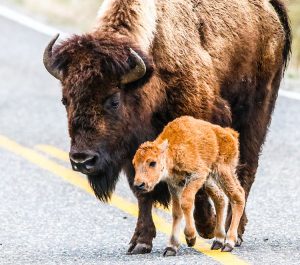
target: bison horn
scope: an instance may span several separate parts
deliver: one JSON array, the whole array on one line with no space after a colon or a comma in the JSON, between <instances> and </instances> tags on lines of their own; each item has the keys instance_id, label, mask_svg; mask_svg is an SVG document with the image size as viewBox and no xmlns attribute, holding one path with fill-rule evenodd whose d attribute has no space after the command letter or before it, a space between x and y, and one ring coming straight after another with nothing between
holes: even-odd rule
<instances>
[{"instance_id":1,"label":"bison horn","mask_svg":"<svg viewBox=\"0 0 300 265\"><path fill-rule=\"evenodd\" d=\"M121 80L121 84L125 85L136 81L142 78L146 73L146 66L144 60L139 56L137 52L130 48L130 52L136 64L135 68L134 68L128 73L122 76Z\"/></svg>"},{"instance_id":2,"label":"bison horn","mask_svg":"<svg viewBox=\"0 0 300 265\"><path fill-rule=\"evenodd\" d=\"M43 58L43 62L46 69L49 73L57 79L60 80L62 79L62 74L57 68L53 67L53 63L52 52L53 47L55 43L59 37L59 34L57 34L49 43L46 48L44 52Z\"/></svg>"}]
</instances>

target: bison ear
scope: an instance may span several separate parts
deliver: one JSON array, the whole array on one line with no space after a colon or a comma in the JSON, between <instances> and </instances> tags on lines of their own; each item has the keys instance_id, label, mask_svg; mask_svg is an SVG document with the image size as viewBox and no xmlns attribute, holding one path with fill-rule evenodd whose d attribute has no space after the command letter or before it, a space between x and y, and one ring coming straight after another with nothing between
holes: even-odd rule
<instances>
[{"instance_id":1,"label":"bison ear","mask_svg":"<svg viewBox=\"0 0 300 265\"><path fill-rule=\"evenodd\" d=\"M164 153L167 149L169 145L169 143L167 139L166 138L163 142L163 143L160 144L160 148L162 153Z\"/></svg>"}]
</instances>

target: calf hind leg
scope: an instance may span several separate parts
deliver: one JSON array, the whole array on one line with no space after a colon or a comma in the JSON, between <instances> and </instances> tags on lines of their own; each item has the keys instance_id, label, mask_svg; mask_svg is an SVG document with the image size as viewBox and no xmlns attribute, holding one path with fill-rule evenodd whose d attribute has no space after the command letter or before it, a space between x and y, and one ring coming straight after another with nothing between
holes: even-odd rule
<instances>
[{"instance_id":1,"label":"calf hind leg","mask_svg":"<svg viewBox=\"0 0 300 265\"><path fill-rule=\"evenodd\" d=\"M216 211L216 224L214 232L214 240L211 249L213 250L217 250L222 248L224 244L226 236L225 227L226 214L225 212L226 208L226 204L225 195L221 189L220 189L212 178L210 178L205 182L205 187L207 191L214 203Z\"/></svg>"},{"instance_id":2,"label":"calf hind leg","mask_svg":"<svg viewBox=\"0 0 300 265\"><path fill-rule=\"evenodd\" d=\"M238 240L238 229L240 221L244 211L245 203L245 194L244 190L241 186L235 174L235 170L227 167L223 167L218 169L219 173L219 181L225 193L229 199L231 207L232 215L230 226L227 232L225 244L221 251L228 252L232 251L235 245Z\"/></svg>"}]
</instances>

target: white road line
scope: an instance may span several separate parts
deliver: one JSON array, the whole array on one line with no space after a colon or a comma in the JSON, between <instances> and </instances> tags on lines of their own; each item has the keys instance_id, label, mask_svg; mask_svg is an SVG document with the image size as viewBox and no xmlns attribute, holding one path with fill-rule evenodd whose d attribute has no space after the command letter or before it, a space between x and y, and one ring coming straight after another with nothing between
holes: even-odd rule
<instances>
[{"instance_id":1,"label":"white road line","mask_svg":"<svg viewBox=\"0 0 300 265\"><path fill-rule=\"evenodd\" d=\"M279 95L284 97L296 100L300 100L300 93L295 92L291 91L283 90L279 90Z\"/></svg>"},{"instance_id":2,"label":"white road line","mask_svg":"<svg viewBox=\"0 0 300 265\"><path fill-rule=\"evenodd\" d=\"M63 32L60 30L56 28L46 25L27 16L21 14L11 9L4 6L0 5L0 16L1 16L18 23L24 26L32 29L36 31L49 36L53 36L60 32L61 36L61 37L65 37L69 35L68 33ZM300 93L288 91L286 90L280 90L278 95L288 98L296 100L300 100Z\"/></svg>"},{"instance_id":3,"label":"white road line","mask_svg":"<svg viewBox=\"0 0 300 265\"><path fill-rule=\"evenodd\" d=\"M52 36L56 35L58 33L62 33L60 34L64 36L69 34L65 33L58 29L44 24L33 19L29 17L19 13L5 6L0 5L0 16L1 16L8 19L18 23L24 26L32 29L36 31L45 35Z\"/></svg>"}]
</instances>

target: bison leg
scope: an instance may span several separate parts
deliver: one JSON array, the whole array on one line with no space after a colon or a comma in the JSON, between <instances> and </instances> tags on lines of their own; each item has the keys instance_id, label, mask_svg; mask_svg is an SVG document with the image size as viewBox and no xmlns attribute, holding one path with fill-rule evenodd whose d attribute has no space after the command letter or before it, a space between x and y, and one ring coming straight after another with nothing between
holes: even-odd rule
<instances>
[{"instance_id":1,"label":"bison leg","mask_svg":"<svg viewBox=\"0 0 300 265\"><path fill-rule=\"evenodd\" d=\"M259 155L266 136L268 127L271 119L272 112L274 108L277 97L278 91L282 77L282 71L280 68L279 70L273 79L266 82L261 81L261 83L256 90L257 91L253 98L254 101L252 106L247 112L243 111L243 104L236 109L232 108L234 113L233 126L240 134L240 165L237 173L241 184L245 192L246 201L254 181L258 165ZM241 245L243 241L242 237L248 220L245 211L240 221L238 232L238 241L237 246ZM229 206L226 224L227 230L231 221L231 209Z\"/></svg>"},{"instance_id":2,"label":"bison leg","mask_svg":"<svg viewBox=\"0 0 300 265\"><path fill-rule=\"evenodd\" d=\"M152 199L141 194L138 197L138 201L139 213L135 231L133 236L130 242L130 246L128 250L128 254L141 254L150 253L152 249L152 240L156 235L156 231L154 223L152 217L152 206L153 202Z\"/></svg>"},{"instance_id":3,"label":"bison leg","mask_svg":"<svg viewBox=\"0 0 300 265\"><path fill-rule=\"evenodd\" d=\"M194 215L195 225L198 233L201 237L205 238L210 239L214 237L214 232L216 220L216 217L211 204L208 198L209 198L205 190L202 187L197 193L195 197L195 204Z\"/></svg>"}]
</instances>

